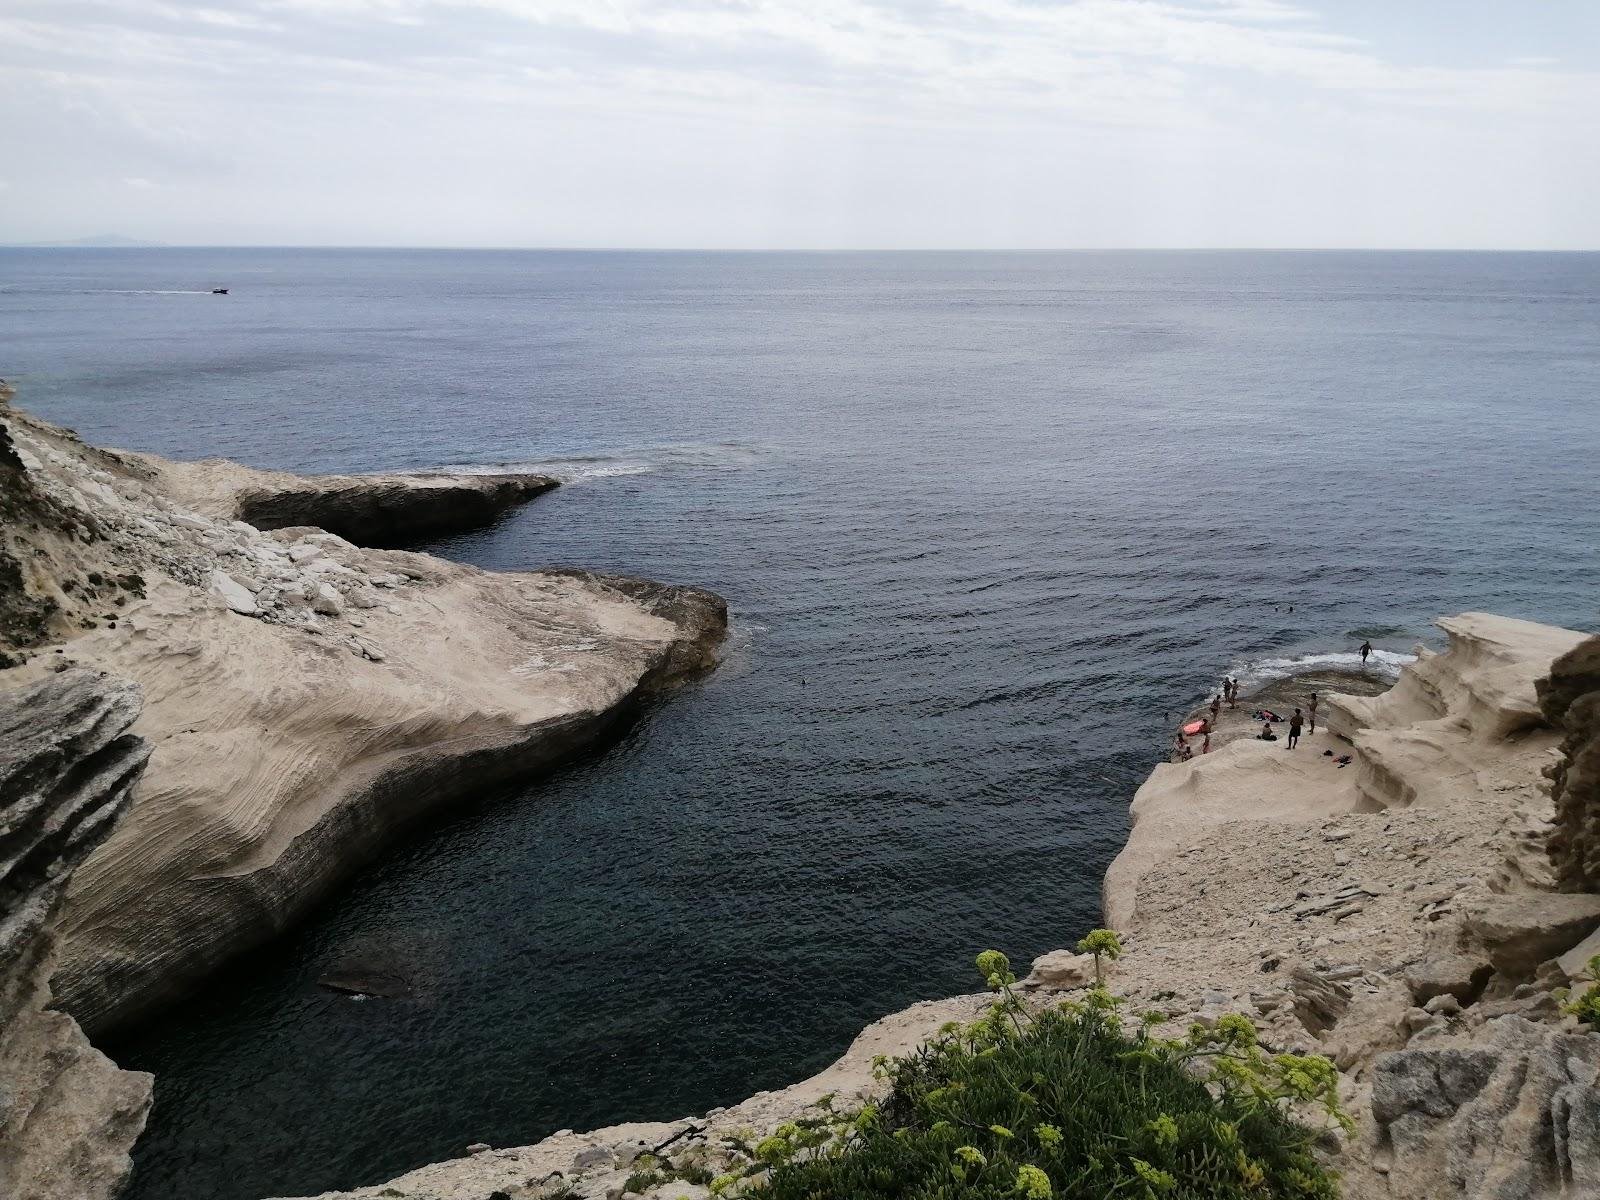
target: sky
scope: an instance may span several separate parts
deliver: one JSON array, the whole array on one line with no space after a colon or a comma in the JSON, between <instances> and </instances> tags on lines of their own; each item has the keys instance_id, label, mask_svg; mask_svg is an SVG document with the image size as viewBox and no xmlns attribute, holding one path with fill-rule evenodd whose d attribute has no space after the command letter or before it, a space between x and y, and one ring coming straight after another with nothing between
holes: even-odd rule
<instances>
[{"instance_id":1,"label":"sky","mask_svg":"<svg viewBox=\"0 0 1600 1200\"><path fill-rule=\"evenodd\" d=\"M0 0L0 243L33 242L112 234L176 244L736 248L997 248L1244 247L1600 249L1600 4L1584 0L1324 0L370 0Z\"/></svg>"}]
</instances>

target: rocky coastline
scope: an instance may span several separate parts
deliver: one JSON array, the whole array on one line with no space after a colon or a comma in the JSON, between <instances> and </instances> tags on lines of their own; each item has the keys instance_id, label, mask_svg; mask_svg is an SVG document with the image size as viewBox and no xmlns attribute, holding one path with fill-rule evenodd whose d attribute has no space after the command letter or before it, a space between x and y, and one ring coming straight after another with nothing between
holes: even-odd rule
<instances>
[{"instance_id":1,"label":"rocky coastline","mask_svg":"<svg viewBox=\"0 0 1600 1200\"><path fill-rule=\"evenodd\" d=\"M553 485L540 477L300 476L97 449L0 401L0 1060L0 1192L42 1200L114 1197L149 1105L150 1077L117 1070L86 1038L171 1002L225 960L277 934L402 830L501 781L545 768L603 738L649 694L709 668L726 630L726 605L707 591L569 569L493 574L409 552L358 545L482 523ZM1104 878L1104 918L1126 945L1110 983L1135 1009L1160 1013L1165 1033L1245 1012L1269 1050L1331 1058L1356 1129L1324 1147L1349 1200L1536 1200L1600 1196L1600 1035L1562 1012L1555 997L1600 946L1600 637L1472 612L1440 620L1449 648L1422 655L1381 695L1324 695L1323 722L1296 750L1239 736L1190 761L1158 764L1132 800L1130 836ZM324 1200L708 1200L706 1185L637 1170L641 1153L712 1176L731 1166L733 1149L809 1113L827 1095L840 1107L878 1095L873 1058L910 1051L948 1021L971 1021L990 1000L981 993L922 1002L868 1026L836 1064L811 1079L700 1116L556 1134L528 1147L466 1146L464 1156ZM1038 958L1020 988L1043 1005L1093 981L1087 957L1063 949Z\"/></svg>"},{"instance_id":2,"label":"rocky coastline","mask_svg":"<svg viewBox=\"0 0 1600 1200\"><path fill-rule=\"evenodd\" d=\"M1270 1051L1324 1054L1336 1063L1355 1135L1331 1139L1326 1152L1349 1200L1538 1200L1600 1196L1600 1036L1561 1013L1554 995L1600 947L1600 898L1587 892L1600 801L1594 755L1600 731L1600 638L1483 613L1442 619L1449 647L1405 667L1396 686L1376 697L1327 697L1328 720L1296 750L1241 737L1191 762L1159 764L1133 799L1131 836L1105 877L1104 913L1127 947L1110 984L1137 1009L1162 1012L1170 1033L1232 1013L1251 1015ZM705 1200L710 1190L682 1179L653 1184L634 1167L639 1154L716 1171L728 1168L730 1138L752 1142L832 1094L838 1106L877 1095L872 1058L909 1051L948 1021L973 1019L990 999L983 994L920 1003L869 1026L836 1064L809 1080L703 1116L557 1134L525 1148L468 1147L466 1156L323 1200L528 1200L538 1198ZM1086 957L1064 950L1039 957L1021 987L1042 1004L1086 986L1094 977Z\"/></svg>"},{"instance_id":3,"label":"rocky coastline","mask_svg":"<svg viewBox=\"0 0 1600 1200\"><path fill-rule=\"evenodd\" d=\"M170 1003L223 962L276 935L411 825L508 780L547 768L607 738L648 696L712 665L726 629L726 604L708 591L567 569L497 574L407 551L364 548L326 529L301 526L261 529L236 514L276 521L314 517L379 540L484 521L550 485L538 477L296 477L219 462L185 464L91 447L74 435L0 402L0 689L33 684L76 666L137 683L146 699L134 730L152 745L151 762L125 820L75 872L65 898L54 1003L95 1035Z\"/></svg>"}]
</instances>

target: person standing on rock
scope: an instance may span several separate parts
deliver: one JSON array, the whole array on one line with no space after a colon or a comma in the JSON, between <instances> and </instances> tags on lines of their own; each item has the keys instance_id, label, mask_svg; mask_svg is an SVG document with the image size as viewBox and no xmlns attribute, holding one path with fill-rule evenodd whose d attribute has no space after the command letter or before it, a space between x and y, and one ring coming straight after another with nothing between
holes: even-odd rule
<instances>
[{"instance_id":1,"label":"person standing on rock","mask_svg":"<svg viewBox=\"0 0 1600 1200\"><path fill-rule=\"evenodd\" d=\"M1370 641L1364 641L1359 650L1363 667L1367 664L1368 657L1374 651Z\"/></svg>"},{"instance_id":2,"label":"person standing on rock","mask_svg":"<svg viewBox=\"0 0 1600 1200\"><path fill-rule=\"evenodd\" d=\"M1288 735L1286 748L1291 750L1297 747L1301 734L1303 723L1302 709L1295 708L1289 722Z\"/></svg>"},{"instance_id":3,"label":"person standing on rock","mask_svg":"<svg viewBox=\"0 0 1600 1200\"><path fill-rule=\"evenodd\" d=\"M1225 681L1225 692L1229 707L1232 708L1236 706L1238 690L1237 681L1230 677Z\"/></svg>"},{"instance_id":4,"label":"person standing on rock","mask_svg":"<svg viewBox=\"0 0 1600 1200\"><path fill-rule=\"evenodd\" d=\"M1314 735L1316 730L1316 720L1319 701L1317 694L1312 692L1308 701L1309 732Z\"/></svg>"},{"instance_id":5,"label":"person standing on rock","mask_svg":"<svg viewBox=\"0 0 1600 1200\"><path fill-rule=\"evenodd\" d=\"M1214 695L1210 704L1211 720L1211 725L1214 727L1218 721L1222 703L1220 695Z\"/></svg>"}]
</instances>

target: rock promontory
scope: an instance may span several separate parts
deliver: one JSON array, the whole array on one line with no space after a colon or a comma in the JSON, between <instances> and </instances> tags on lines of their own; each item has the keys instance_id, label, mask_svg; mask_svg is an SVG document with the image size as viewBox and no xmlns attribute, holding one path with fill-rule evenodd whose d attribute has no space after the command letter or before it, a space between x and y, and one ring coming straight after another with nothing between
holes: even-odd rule
<instances>
[{"instance_id":1,"label":"rock promontory","mask_svg":"<svg viewBox=\"0 0 1600 1200\"><path fill-rule=\"evenodd\" d=\"M410 825L597 744L653 692L709 666L726 631L726 604L708 592L571 569L497 574L407 551L362 548L330 530L305 526L264 529L236 515L253 512L264 522L348 513L348 532L383 541L400 533L407 510L391 498L407 488L434 501L462 494L428 476L389 477L352 500L350 486L215 463L182 464L89 446L74 435L0 402L0 687L35 682L76 664L137 682L147 701L135 728L152 746L151 763L124 822L76 873L66 896L55 1001L93 1034L168 1003L221 963L280 932ZM481 512L540 484L466 476Z\"/></svg>"},{"instance_id":2,"label":"rock promontory","mask_svg":"<svg viewBox=\"0 0 1600 1200\"><path fill-rule=\"evenodd\" d=\"M435 473L303 476L248 467L226 460L176 462L145 455L124 454L125 460L144 466L172 492L186 496L200 514L226 520L241 520L263 531L302 526L317 527L364 546L394 546L473 528L492 522L504 512L558 486L556 478L535 474L455 474Z\"/></svg>"},{"instance_id":3,"label":"rock promontory","mask_svg":"<svg viewBox=\"0 0 1600 1200\"><path fill-rule=\"evenodd\" d=\"M146 741L128 731L142 705L136 686L79 669L57 674L23 688L0 690L0 1195L17 1200L111 1200L130 1172L129 1150L143 1126L151 1101L151 1076L122 1071L94 1048L71 1017L50 1008L50 976L56 960L58 915L69 878L121 817L150 752Z\"/></svg>"}]
</instances>

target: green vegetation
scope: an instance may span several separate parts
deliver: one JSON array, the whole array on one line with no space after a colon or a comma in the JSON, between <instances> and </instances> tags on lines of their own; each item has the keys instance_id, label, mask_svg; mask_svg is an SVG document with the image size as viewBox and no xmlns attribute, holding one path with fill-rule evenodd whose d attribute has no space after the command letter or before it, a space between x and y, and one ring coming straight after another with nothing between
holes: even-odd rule
<instances>
[{"instance_id":1,"label":"green vegetation","mask_svg":"<svg viewBox=\"0 0 1600 1200\"><path fill-rule=\"evenodd\" d=\"M905 1058L876 1060L875 1069L888 1088L884 1101L852 1111L836 1109L831 1095L816 1103L815 1114L780 1126L765 1138L746 1128L723 1134L720 1148L693 1146L676 1157L641 1155L623 1189L673 1200L675 1183L700 1184L723 1200L1336 1200L1338 1179L1312 1153L1329 1120L1349 1132L1350 1121L1337 1107L1337 1072L1327 1058L1265 1053L1248 1018L1225 1015L1211 1028L1196 1024L1179 1040L1153 1036L1163 1014L1125 1018L1119 1000L1099 986L1044 1012L1032 1012L1013 989L1016 979L1004 954L986 950L976 967L998 999L976 1024L949 1024L930 1042ZM1120 941L1110 930L1094 930L1077 949L1111 961L1121 954ZM1600 1015L1599 981L1586 997ZM1321 1129L1301 1122L1306 1112L1324 1118ZM1590 971L1600 981L1600 958Z\"/></svg>"},{"instance_id":2,"label":"green vegetation","mask_svg":"<svg viewBox=\"0 0 1600 1200\"><path fill-rule=\"evenodd\" d=\"M1587 981L1589 985L1580 994L1564 991L1556 993L1567 1001L1562 1005L1562 1011L1575 1017L1594 1028L1600 1029L1600 954L1589 959L1583 974L1578 977L1578 981Z\"/></svg>"},{"instance_id":3,"label":"green vegetation","mask_svg":"<svg viewBox=\"0 0 1600 1200\"><path fill-rule=\"evenodd\" d=\"M1291 1117L1291 1106L1312 1106L1349 1128L1337 1105L1335 1068L1324 1058L1266 1054L1256 1043L1255 1026L1243 1016L1227 1016L1210 1029L1194 1025L1185 1039L1159 1039L1149 1033L1159 1013L1125 1027L1117 999L1098 987L1084 999L1032 1015L1012 989L1014 978L1005 956L991 950L978 957L978 967L999 1001L973 1026L948 1026L937 1039L905 1058L878 1064L891 1089L884 1103L843 1115L824 1102L819 1119L785 1125L755 1147L749 1165L714 1179L712 1191L768 1200L1110 1200L1212 1200L1338 1197L1337 1179L1311 1153L1320 1132ZM1079 950L1114 957L1121 949L1110 931L1095 931Z\"/></svg>"},{"instance_id":4,"label":"green vegetation","mask_svg":"<svg viewBox=\"0 0 1600 1200\"><path fill-rule=\"evenodd\" d=\"M1097 987L1104 988L1104 965L1102 959L1113 962L1121 956L1122 950L1119 938L1115 932L1105 929L1096 929L1079 941L1076 948L1079 954L1088 953L1094 955Z\"/></svg>"}]
</instances>

